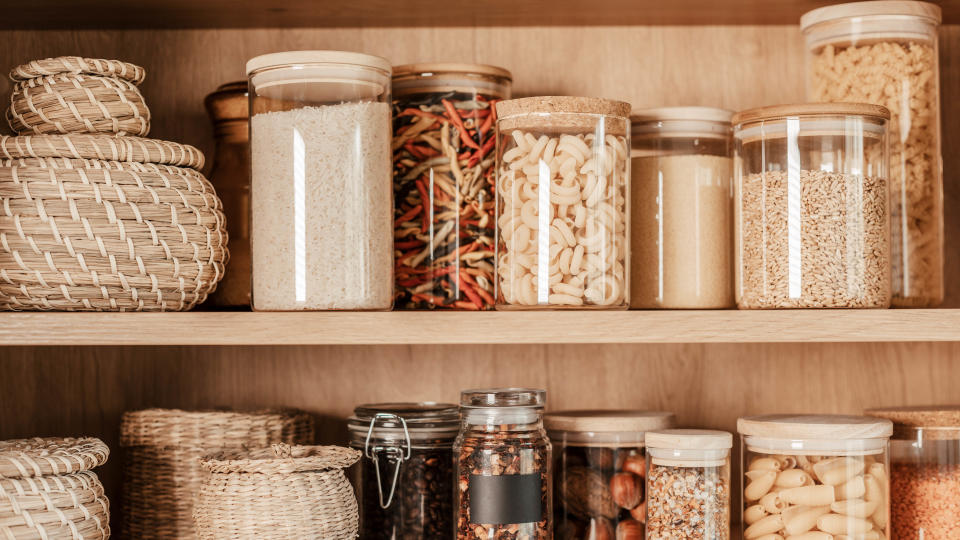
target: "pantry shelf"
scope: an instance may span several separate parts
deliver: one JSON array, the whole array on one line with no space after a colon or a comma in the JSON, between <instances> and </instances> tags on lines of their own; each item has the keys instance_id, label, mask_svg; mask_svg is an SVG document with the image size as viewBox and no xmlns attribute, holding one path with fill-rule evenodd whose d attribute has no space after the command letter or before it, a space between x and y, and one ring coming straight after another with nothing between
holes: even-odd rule
<instances>
[{"instance_id":1,"label":"pantry shelf","mask_svg":"<svg viewBox=\"0 0 960 540\"><path fill-rule=\"evenodd\" d=\"M13 313L0 315L0 345L79 345L100 346L123 345L380 345L405 344L489 344L662 343L921 342L960 342L960 309L920 309L916 310L692 311L565 312L496 312L474 313L440 312L350 312L280 313L222 312L158 313Z\"/></svg>"}]
</instances>

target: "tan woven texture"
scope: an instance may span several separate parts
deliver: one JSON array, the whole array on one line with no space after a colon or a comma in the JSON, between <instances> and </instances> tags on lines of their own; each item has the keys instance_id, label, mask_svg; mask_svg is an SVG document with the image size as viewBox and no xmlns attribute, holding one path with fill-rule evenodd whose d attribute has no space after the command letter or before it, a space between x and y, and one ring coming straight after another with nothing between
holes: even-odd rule
<instances>
[{"instance_id":1,"label":"tan woven texture","mask_svg":"<svg viewBox=\"0 0 960 540\"><path fill-rule=\"evenodd\" d=\"M200 459L206 455L231 449L267 448L276 443L311 444L314 436L314 419L305 413L289 410L274 410L243 412L149 409L125 413L122 419L120 445L124 447L123 514L122 532L125 538L151 539L196 538L193 516L193 501L200 486L207 475L200 466Z\"/></svg>"},{"instance_id":2,"label":"tan woven texture","mask_svg":"<svg viewBox=\"0 0 960 540\"><path fill-rule=\"evenodd\" d=\"M78 57L61 57L34 61L14 69L10 75L15 82L7 115L8 124L19 134L70 133L103 133L146 136L150 128L150 112L137 86L145 77L144 68L116 60L89 59Z\"/></svg>"},{"instance_id":3,"label":"tan woven texture","mask_svg":"<svg viewBox=\"0 0 960 540\"><path fill-rule=\"evenodd\" d=\"M355 463L360 457L360 451L341 447L276 445L270 449L226 452L209 456L202 461L203 467L211 473L200 489L194 514L199 538L205 540L259 539L264 540L310 539L343 540L356 538L358 529L358 505L353 489L347 480L343 469Z\"/></svg>"},{"instance_id":4,"label":"tan woven texture","mask_svg":"<svg viewBox=\"0 0 960 540\"><path fill-rule=\"evenodd\" d=\"M109 455L106 445L98 439L37 438L0 442L0 539L32 540L87 539L105 539L110 537L109 518L109 504L97 475L89 469L103 464Z\"/></svg>"}]
</instances>

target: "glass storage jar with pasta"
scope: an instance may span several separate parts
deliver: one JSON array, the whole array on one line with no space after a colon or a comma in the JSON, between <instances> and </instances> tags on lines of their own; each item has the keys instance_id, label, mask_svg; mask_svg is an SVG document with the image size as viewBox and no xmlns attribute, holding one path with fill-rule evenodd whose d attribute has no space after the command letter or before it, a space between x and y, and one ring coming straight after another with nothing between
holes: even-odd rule
<instances>
[{"instance_id":1,"label":"glass storage jar with pasta","mask_svg":"<svg viewBox=\"0 0 960 540\"><path fill-rule=\"evenodd\" d=\"M646 433L648 460L646 487L646 540L726 540L730 539L731 462L732 434L722 431L687 429L670 429Z\"/></svg>"},{"instance_id":2,"label":"glass storage jar with pasta","mask_svg":"<svg viewBox=\"0 0 960 540\"><path fill-rule=\"evenodd\" d=\"M732 248L733 145L730 111L704 107L667 107L640 112L632 117L631 156L631 309L705 309L734 307Z\"/></svg>"},{"instance_id":3,"label":"glass storage jar with pasta","mask_svg":"<svg viewBox=\"0 0 960 540\"><path fill-rule=\"evenodd\" d=\"M909 407L869 409L866 414L891 420L895 424L890 446L890 493L892 538L912 540L917 539L931 540L960 538L960 407Z\"/></svg>"},{"instance_id":4,"label":"glass storage jar with pasta","mask_svg":"<svg viewBox=\"0 0 960 540\"><path fill-rule=\"evenodd\" d=\"M510 97L511 75L504 69L493 66L470 64L425 63L393 67L394 114L393 164L395 209L396 309L438 309L481 310L494 308L495 168L495 103Z\"/></svg>"},{"instance_id":5,"label":"glass storage jar with pasta","mask_svg":"<svg viewBox=\"0 0 960 540\"><path fill-rule=\"evenodd\" d=\"M889 539L889 470L888 447L893 428L889 420L859 416L814 415L810 416L770 415L738 419L738 430L742 438L742 466L744 473L741 505L745 540L776 538L801 538L814 540L838 538Z\"/></svg>"},{"instance_id":6,"label":"glass storage jar with pasta","mask_svg":"<svg viewBox=\"0 0 960 540\"><path fill-rule=\"evenodd\" d=\"M390 156L390 64L383 58L357 53L332 51L299 51L262 55L247 62L250 93L252 301L253 309L280 311L307 310L385 310L391 308L393 292L393 211Z\"/></svg>"},{"instance_id":7,"label":"glass storage jar with pasta","mask_svg":"<svg viewBox=\"0 0 960 540\"><path fill-rule=\"evenodd\" d=\"M578 540L584 538L627 538L642 539L646 517L644 481L646 469L645 432L673 427L675 421L673 413L636 411L594 410L590 411L567 411L548 414L545 418L545 425L554 450L554 513L555 527L554 538L558 540Z\"/></svg>"},{"instance_id":8,"label":"glass storage jar with pasta","mask_svg":"<svg viewBox=\"0 0 960 540\"><path fill-rule=\"evenodd\" d=\"M891 113L889 128L892 241L893 294L892 305L896 307L929 307L941 303L944 295L943 260L943 209L939 79L938 64L938 30L942 10L935 4L916 1L867 1L825 7L806 13L801 19L807 54L808 99L812 101L873 103L887 107Z\"/></svg>"},{"instance_id":9,"label":"glass storage jar with pasta","mask_svg":"<svg viewBox=\"0 0 960 540\"><path fill-rule=\"evenodd\" d=\"M499 102L496 107L499 141L497 164L498 282L497 309L575 308L626 309L629 304L629 103L579 97L533 97Z\"/></svg>"},{"instance_id":10,"label":"glass storage jar with pasta","mask_svg":"<svg viewBox=\"0 0 960 540\"><path fill-rule=\"evenodd\" d=\"M890 114L884 107L861 104L804 104L768 107L740 112L734 116L736 169L735 236L735 289L737 304L741 309L774 308L884 308L890 306L890 243L886 148L886 125Z\"/></svg>"}]
</instances>

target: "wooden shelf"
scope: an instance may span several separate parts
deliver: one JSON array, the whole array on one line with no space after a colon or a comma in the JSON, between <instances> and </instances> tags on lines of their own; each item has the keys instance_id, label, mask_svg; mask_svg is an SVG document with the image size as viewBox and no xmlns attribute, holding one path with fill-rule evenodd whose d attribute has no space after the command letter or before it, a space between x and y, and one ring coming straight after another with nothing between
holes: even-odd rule
<instances>
[{"instance_id":1,"label":"wooden shelf","mask_svg":"<svg viewBox=\"0 0 960 540\"><path fill-rule=\"evenodd\" d=\"M167 313L11 313L0 315L0 345L279 345L498 344L605 343L711 343L960 341L960 309L932 309L926 310L743 311L525 312L456 313L452 312L388 312L368 313L348 312L284 313L220 312Z\"/></svg>"}]
</instances>

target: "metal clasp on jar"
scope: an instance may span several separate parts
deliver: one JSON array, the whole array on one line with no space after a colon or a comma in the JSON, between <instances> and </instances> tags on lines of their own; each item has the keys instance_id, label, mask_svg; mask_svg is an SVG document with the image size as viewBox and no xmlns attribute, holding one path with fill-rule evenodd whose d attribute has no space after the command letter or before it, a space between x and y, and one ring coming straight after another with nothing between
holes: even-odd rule
<instances>
[{"instance_id":1,"label":"metal clasp on jar","mask_svg":"<svg viewBox=\"0 0 960 540\"><path fill-rule=\"evenodd\" d=\"M376 473L380 508L386 509L391 505L396 489L402 464L411 457L411 441L405 420L400 416L389 413L377 413L371 420L365 443L364 455L373 462ZM376 445L372 447L370 443L378 421L389 421L399 421L403 429L405 448L401 446L392 446ZM391 487L385 501L379 461L381 457L385 458L387 463L394 467L392 477Z\"/></svg>"}]
</instances>

